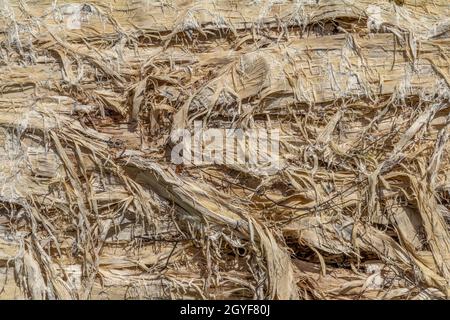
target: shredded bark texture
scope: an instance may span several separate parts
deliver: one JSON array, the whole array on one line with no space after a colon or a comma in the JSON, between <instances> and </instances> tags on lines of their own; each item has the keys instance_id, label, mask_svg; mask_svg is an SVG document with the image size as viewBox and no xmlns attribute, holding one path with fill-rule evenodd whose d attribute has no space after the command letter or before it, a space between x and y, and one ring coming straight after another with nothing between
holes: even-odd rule
<instances>
[{"instance_id":1,"label":"shredded bark texture","mask_svg":"<svg viewBox=\"0 0 450 320\"><path fill-rule=\"evenodd\" d=\"M92 0L88 2L54 0L0 0L0 299L447 299L450 294L450 62L450 4L448 0L207 0ZM281 166L271 175L250 163L174 164L170 156L182 129L193 130L199 122L203 129L279 129Z\"/></svg>"}]
</instances>

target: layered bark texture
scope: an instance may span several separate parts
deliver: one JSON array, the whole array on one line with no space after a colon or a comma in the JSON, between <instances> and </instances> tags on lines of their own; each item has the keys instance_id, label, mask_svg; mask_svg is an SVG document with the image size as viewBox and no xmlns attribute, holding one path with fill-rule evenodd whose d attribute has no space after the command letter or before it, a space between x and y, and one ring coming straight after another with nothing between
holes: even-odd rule
<instances>
[{"instance_id":1,"label":"layered bark texture","mask_svg":"<svg viewBox=\"0 0 450 320\"><path fill-rule=\"evenodd\" d=\"M104 0L78 1L0 0L0 299L447 299L450 294L450 89L450 4L448 0L206 0ZM171 157L180 129L192 130L198 122L203 129L279 130L280 166L271 174L249 162L239 163L174 164Z\"/></svg>"}]
</instances>

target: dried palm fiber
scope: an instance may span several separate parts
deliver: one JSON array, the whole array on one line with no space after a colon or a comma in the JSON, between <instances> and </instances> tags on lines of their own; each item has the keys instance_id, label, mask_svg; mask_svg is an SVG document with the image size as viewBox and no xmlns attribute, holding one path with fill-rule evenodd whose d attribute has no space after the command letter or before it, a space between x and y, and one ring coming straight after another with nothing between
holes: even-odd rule
<instances>
[{"instance_id":1,"label":"dried palm fiber","mask_svg":"<svg viewBox=\"0 0 450 320\"><path fill-rule=\"evenodd\" d=\"M355 1L351 0L245 1L64 1L0 0L0 8L0 262L0 297L43 299L149 299L172 298L215 299L435 299L448 298L450 285L450 237L449 80L449 1ZM273 176L249 164L186 166L174 166L169 156L178 129L192 128L199 119L205 128L280 128L282 168Z\"/></svg>"}]
</instances>

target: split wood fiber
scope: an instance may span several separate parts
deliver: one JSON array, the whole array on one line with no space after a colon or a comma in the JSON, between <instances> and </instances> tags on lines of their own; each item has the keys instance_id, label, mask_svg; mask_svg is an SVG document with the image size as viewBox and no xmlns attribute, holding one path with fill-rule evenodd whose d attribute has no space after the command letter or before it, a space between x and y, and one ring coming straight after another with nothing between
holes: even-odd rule
<instances>
[{"instance_id":1,"label":"split wood fiber","mask_svg":"<svg viewBox=\"0 0 450 320\"><path fill-rule=\"evenodd\" d=\"M294 0L212 0L208 1L94 0L90 1L0 0L0 299L448 299L450 292L450 89L450 4L448 0ZM179 129L192 129L199 120L204 128L229 129L279 129L281 166L273 175L246 164L174 165L169 157Z\"/></svg>"}]
</instances>

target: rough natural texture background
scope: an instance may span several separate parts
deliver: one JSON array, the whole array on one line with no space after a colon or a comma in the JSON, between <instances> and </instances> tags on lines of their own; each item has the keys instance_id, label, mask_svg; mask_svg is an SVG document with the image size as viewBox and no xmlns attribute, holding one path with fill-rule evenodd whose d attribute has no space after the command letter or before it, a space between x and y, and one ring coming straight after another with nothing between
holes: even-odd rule
<instances>
[{"instance_id":1,"label":"rough natural texture background","mask_svg":"<svg viewBox=\"0 0 450 320\"><path fill-rule=\"evenodd\" d=\"M447 299L450 294L450 89L450 4L448 0L241 0L184 1L180 0L107 0L100 1L0 0L0 299L154 299L183 298L206 299ZM280 128L282 166L275 175L268 175L249 165L173 165L169 159L176 129L191 128L196 120L202 120L204 128Z\"/></svg>"}]
</instances>

